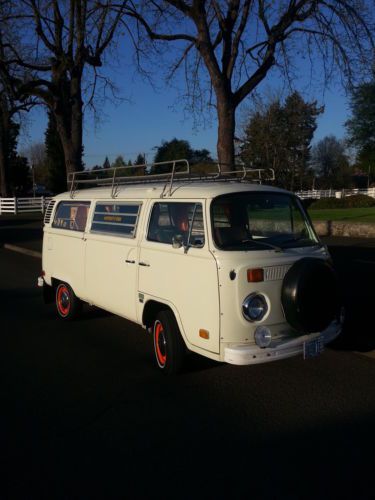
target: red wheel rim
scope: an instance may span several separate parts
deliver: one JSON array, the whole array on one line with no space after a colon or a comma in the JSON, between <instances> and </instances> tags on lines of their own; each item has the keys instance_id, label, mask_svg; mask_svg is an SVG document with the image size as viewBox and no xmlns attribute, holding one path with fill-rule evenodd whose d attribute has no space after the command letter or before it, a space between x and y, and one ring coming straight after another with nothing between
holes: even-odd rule
<instances>
[{"instance_id":1,"label":"red wheel rim","mask_svg":"<svg viewBox=\"0 0 375 500\"><path fill-rule=\"evenodd\" d=\"M57 291L57 305L59 313L63 316L67 316L70 310L70 294L68 288L64 285L60 285Z\"/></svg>"},{"instance_id":2,"label":"red wheel rim","mask_svg":"<svg viewBox=\"0 0 375 500\"><path fill-rule=\"evenodd\" d=\"M164 333L163 325L158 321L155 326L154 337L155 350L158 363L161 367L165 366L166 361L167 357L166 352L166 341Z\"/></svg>"}]
</instances>

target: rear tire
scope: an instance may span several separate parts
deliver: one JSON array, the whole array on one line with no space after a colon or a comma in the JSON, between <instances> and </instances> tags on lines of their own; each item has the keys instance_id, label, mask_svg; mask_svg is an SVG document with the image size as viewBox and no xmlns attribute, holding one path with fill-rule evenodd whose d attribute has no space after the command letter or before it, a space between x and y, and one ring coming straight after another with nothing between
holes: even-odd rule
<instances>
[{"instance_id":1,"label":"rear tire","mask_svg":"<svg viewBox=\"0 0 375 500\"><path fill-rule=\"evenodd\" d=\"M55 295L56 307L57 313L60 318L67 321L72 320L76 318L80 315L82 308L82 303L80 299L75 295L71 287L66 283L61 283L57 286Z\"/></svg>"},{"instance_id":2,"label":"rear tire","mask_svg":"<svg viewBox=\"0 0 375 500\"><path fill-rule=\"evenodd\" d=\"M162 371L168 375L178 373L182 368L185 356L185 345L180 333L174 314L170 310L165 310L158 314L153 326L153 334L154 350L157 364Z\"/></svg>"}]
</instances>

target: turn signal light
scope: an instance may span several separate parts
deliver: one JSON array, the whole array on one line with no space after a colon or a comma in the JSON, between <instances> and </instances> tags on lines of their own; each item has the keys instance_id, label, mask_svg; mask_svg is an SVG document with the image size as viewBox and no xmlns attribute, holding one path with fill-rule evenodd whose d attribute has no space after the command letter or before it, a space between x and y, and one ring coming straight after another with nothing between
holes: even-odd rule
<instances>
[{"instance_id":1,"label":"turn signal light","mask_svg":"<svg viewBox=\"0 0 375 500\"><path fill-rule=\"evenodd\" d=\"M264 281L264 270L261 268L256 268L254 269L248 269L247 272L247 281L250 282L260 282Z\"/></svg>"},{"instance_id":2,"label":"turn signal light","mask_svg":"<svg viewBox=\"0 0 375 500\"><path fill-rule=\"evenodd\" d=\"M208 331L204 329L200 329L199 332L199 336L204 339L209 339L209 333Z\"/></svg>"}]
</instances>

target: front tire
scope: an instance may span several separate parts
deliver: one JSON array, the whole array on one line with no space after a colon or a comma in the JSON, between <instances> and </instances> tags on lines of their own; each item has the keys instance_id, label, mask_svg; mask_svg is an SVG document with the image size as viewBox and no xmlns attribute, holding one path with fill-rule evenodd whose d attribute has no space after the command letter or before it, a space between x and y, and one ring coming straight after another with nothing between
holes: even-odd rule
<instances>
[{"instance_id":1,"label":"front tire","mask_svg":"<svg viewBox=\"0 0 375 500\"><path fill-rule=\"evenodd\" d=\"M171 311L165 310L158 314L153 326L153 334L154 350L157 364L162 371L168 375L178 373L182 368L185 356L185 345L181 336L175 317Z\"/></svg>"},{"instance_id":2,"label":"front tire","mask_svg":"<svg viewBox=\"0 0 375 500\"><path fill-rule=\"evenodd\" d=\"M82 308L82 303L80 299L75 295L72 289L68 284L64 283L60 283L57 287L55 296L56 300L56 308L58 315L61 319L69 321L75 319L80 315Z\"/></svg>"}]
</instances>

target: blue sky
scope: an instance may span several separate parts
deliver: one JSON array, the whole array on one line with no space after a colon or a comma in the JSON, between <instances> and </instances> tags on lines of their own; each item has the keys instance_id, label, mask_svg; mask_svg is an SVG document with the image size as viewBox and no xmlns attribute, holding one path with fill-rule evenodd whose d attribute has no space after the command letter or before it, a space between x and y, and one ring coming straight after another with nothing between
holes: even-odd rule
<instances>
[{"instance_id":1,"label":"blue sky","mask_svg":"<svg viewBox=\"0 0 375 500\"><path fill-rule=\"evenodd\" d=\"M164 140L170 140L175 137L188 140L195 149L207 148L216 158L217 123L215 117L205 126L194 129L193 118L184 112L183 105L179 100L177 90L163 85L161 78L157 81L159 90L155 90L141 78L133 74L128 66L111 72L123 101L115 103L108 101L99 109L100 121L99 125L95 125L92 115L86 114L84 130L85 163L87 167L102 163L107 155L112 162L119 154L127 160L134 160L138 153L145 153L148 161L152 161L155 152L154 147L159 145ZM348 105L343 90L338 87L327 90L323 93L319 88L311 89L303 94L307 100L317 99L319 104L325 104L325 113L319 117L314 142L329 134L333 134L340 138L345 135L344 123L348 116ZM45 112L41 109L33 112L29 118L29 124L20 141L20 150L35 142L43 142L46 123ZM272 87L277 88L277 78L271 75L259 89L260 93ZM241 110L238 111L237 122L241 121ZM183 87L182 81L179 88Z\"/></svg>"}]
</instances>

